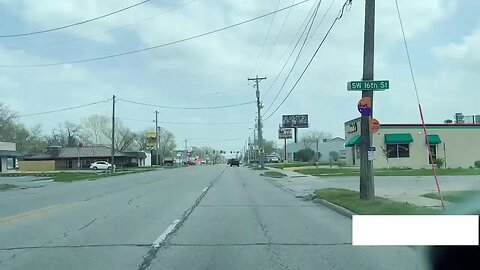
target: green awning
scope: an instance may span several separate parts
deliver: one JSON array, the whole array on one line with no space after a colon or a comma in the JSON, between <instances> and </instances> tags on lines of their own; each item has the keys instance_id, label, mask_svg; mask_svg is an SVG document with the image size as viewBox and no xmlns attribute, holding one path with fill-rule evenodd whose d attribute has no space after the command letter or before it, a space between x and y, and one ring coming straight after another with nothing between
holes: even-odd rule
<instances>
[{"instance_id":1,"label":"green awning","mask_svg":"<svg viewBox=\"0 0 480 270\"><path fill-rule=\"evenodd\" d=\"M440 135L434 134L430 135L428 135L428 138L429 144L440 144L441 142L441 140L439 136Z\"/></svg>"},{"instance_id":2,"label":"green awning","mask_svg":"<svg viewBox=\"0 0 480 270\"><path fill-rule=\"evenodd\" d=\"M400 133L396 134L385 134L385 143L388 144L405 144L413 142L413 139L410 133Z\"/></svg>"},{"instance_id":3,"label":"green awning","mask_svg":"<svg viewBox=\"0 0 480 270\"><path fill-rule=\"evenodd\" d=\"M355 135L355 136L351 138L345 146L348 147L352 147L356 145L359 145L361 141L361 139L360 135Z\"/></svg>"}]
</instances>

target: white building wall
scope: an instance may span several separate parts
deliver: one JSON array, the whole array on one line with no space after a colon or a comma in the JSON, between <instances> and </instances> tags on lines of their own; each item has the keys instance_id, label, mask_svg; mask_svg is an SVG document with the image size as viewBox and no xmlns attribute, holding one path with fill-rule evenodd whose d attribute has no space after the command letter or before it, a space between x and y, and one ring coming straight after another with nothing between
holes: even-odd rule
<instances>
[{"instance_id":1,"label":"white building wall","mask_svg":"<svg viewBox=\"0 0 480 270\"><path fill-rule=\"evenodd\" d=\"M393 125L381 125L380 130L376 133L372 135L372 145L376 147L375 159L373 164L375 168L399 167L422 168L430 168L423 127L418 125L407 125L403 126ZM446 160L446 166L450 168L467 168L474 165L475 160L480 160L480 125L468 125L464 126L460 125L451 124L449 125L427 125L427 133L430 135L438 134L442 142L437 145L437 158L441 158ZM384 139L386 134L397 134L400 133L410 133L414 141L409 144L410 154L409 158L389 158L387 164L387 160L383 154L382 148L386 147ZM360 134L360 118L345 122L345 142L348 143L351 138ZM346 147L346 164L350 166L359 166L358 151L358 146L356 147Z\"/></svg>"},{"instance_id":2,"label":"white building wall","mask_svg":"<svg viewBox=\"0 0 480 270\"><path fill-rule=\"evenodd\" d=\"M399 167L424 168L430 168L424 132L421 126L411 126L399 128L382 127L373 137L373 145L377 148L374 164L374 168ZM467 168L474 165L475 160L480 160L480 126L451 126L427 127L427 134L431 135L438 134L442 142L437 145L437 158L441 158L446 160L446 166L450 168ZM381 147L385 147L384 140L384 134L409 133L412 135L413 141L410 145L410 158L389 158L387 163L386 157L382 156L382 151Z\"/></svg>"},{"instance_id":3,"label":"white building wall","mask_svg":"<svg viewBox=\"0 0 480 270\"><path fill-rule=\"evenodd\" d=\"M16 151L16 145L15 143L7 142L0 142L0 150L15 151Z\"/></svg>"},{"instance_id":4,"label":"white building wall","mask_svg":"<svg viewBox=\"0 0 480 270\"><path fill-rule=\"evenodd\" d=\"M151 163L152 159L151 161L151 153L149 152L144 152L146 153L146 157L144 161L144 165L142 165L146 167L150 167L152 166Z\"/></svg>"}]
</instances>

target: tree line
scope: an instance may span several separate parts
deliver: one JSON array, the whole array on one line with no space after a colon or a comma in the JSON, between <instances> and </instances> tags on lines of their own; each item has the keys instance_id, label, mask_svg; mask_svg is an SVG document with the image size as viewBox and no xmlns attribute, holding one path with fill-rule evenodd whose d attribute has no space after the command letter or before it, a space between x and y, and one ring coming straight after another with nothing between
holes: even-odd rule
<instances>
[{"instance_id":1,"label":"tree line","mask_svg":"<svg viewBox=\"0 0 480 270\"><path fill-rule=\"evenodd\" d=\"M94 114L80 120L79 124L68 121L58 123L56 127L45 133L43 133L41 125L36 125L28 129L17 117L17 113L4 104L0 102L0 141L11 142L15 142L17 146L17 151L23 154L34 154L41 153L49 146L73 147L93 145L103 145L110 146L112 133L111 124L111 118L103 115ZM153 130L147 129L137 132L133 131L119 119L115 119L115 139L114 144L116 149L120 151L127 151L146 150L147 146L146 133ZM159 128L159 132L160 146L159 151L163 157L173 155L176 147L174 134L163 128Z\"/></svg>"}]
</instances>

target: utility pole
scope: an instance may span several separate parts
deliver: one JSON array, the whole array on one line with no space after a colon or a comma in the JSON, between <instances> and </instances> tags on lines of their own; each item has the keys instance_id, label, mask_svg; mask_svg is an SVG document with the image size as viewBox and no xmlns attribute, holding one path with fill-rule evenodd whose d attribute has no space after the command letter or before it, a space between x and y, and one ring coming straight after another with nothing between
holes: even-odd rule
<instances>
[{"instance_id":1,"label":"utility pole","mask_svg":"<svg viewBox=\"0 0 480 270\"><path fill-rule=\"evenodd\" d=\"M371 145L370 125L369 121L371 116L361 115L361 133L360 156L360 198L363 199L369 200L373 199L375 195L374 184L373 165L373 161L368 159L368 152ZM364 37L363 73L363 81L373 80L374 76L374 39L375 17L375 0L365 0L365 14ZM371 97L372 107L372 116L373 114L373 90L362 90L362 98L367 97Z\"/></svg>"},{"instance_id":2,"label":"utility pole","mask_svg":"<svg viewBox=\"0 0 480 270\"><path fill-rule=\"evenodd\" d=\"M187 139L185 139L185 153L184 158L185 156L185 162L189 161L187 159L188 146L187 148Z\"/></svg>"},{"instance_id":3,"label":"utility pole","mask_svg":"<svg viewBox=\"0 0 480 270\"><path fill-rule=\"evenodd\" d=\"M115 108L116 97L117 96L113 95L112 100L112 125L111 144L111 173L113 174L115 171L114 159L115 149Z\"/></svg>"},{"instance_id":4,"label":"utility pole","mask_svg":"<svg viewBox=\"0 0 480 270\"><path fill-rule=\"evenodd\" d=\"M260 97L259 84L260 81L266 79L266 77L263 77L259 78L257 74L255 78L248 78L248 80L253 81L255 81L256 85L256 89L257 107L257 120L258 130L259 150L259 154L260 168L264 170L264 159L263 138L262 130L261 113L261 109L262 105L260 101Z\"/></svg>"},{"instance_id":5,"label":"utility pole","mask_svg":"<svg viewBox=\"0 0 480 270\"><path fill-rule=\"evenodd\" d=\"M156 139L156 165L158 168L159 162L158 163L159 154L158 156L159 146L159 140L158 123L158 111L155 111L155 123Z\"/></svg>"}]
</instances>

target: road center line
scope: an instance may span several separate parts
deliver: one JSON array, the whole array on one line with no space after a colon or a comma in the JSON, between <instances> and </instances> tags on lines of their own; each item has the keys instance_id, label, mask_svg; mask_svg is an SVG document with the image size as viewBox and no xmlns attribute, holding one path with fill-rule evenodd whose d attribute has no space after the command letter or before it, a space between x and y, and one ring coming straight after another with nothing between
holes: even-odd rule
<instances>
[{"instance_id":1,"label":"road center line","mask_svg":"<svg viewBox=\"0 0 480 270\"><path fill-rule=\"evenodd\" d=\"M154 248L159 248L162 242L166 240L167 236L172 232L180 221L180 219L177 219L172 222L172 223L153 243L152 246Z\"/></svg>"}]
</instances>

